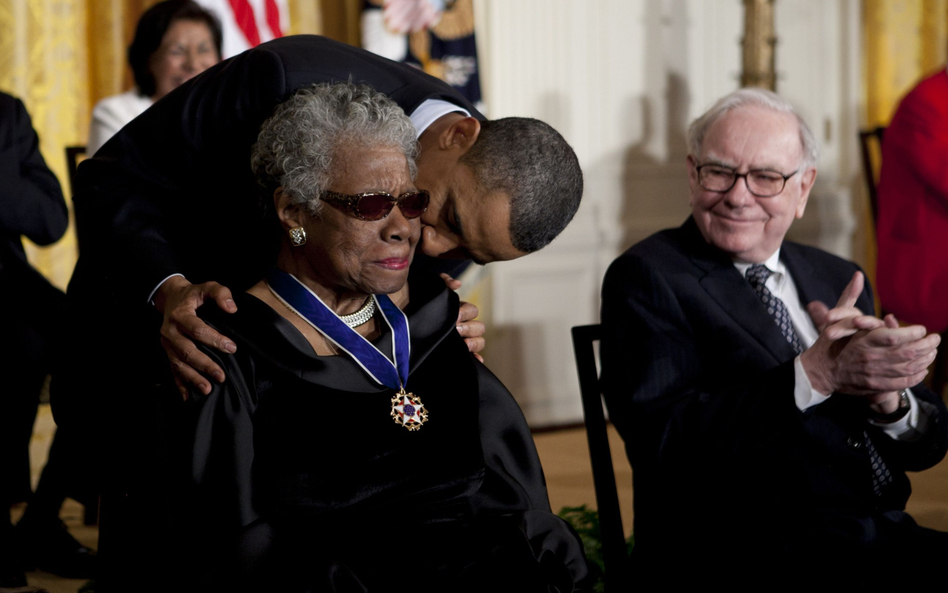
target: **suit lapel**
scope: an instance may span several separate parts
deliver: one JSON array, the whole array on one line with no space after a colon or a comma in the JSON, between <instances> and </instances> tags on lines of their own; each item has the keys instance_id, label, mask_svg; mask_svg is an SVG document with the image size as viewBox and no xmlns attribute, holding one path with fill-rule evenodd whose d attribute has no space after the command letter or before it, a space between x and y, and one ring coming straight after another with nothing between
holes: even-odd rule
<instances>
[{"instance_id":1,"label":"suit lapel","mask_svg":"<svg viewBox=\"0 0 948 593\"><path fill-rule=\"evenodd\" d=\"M812 265L799 251L799 246L793 243L784 242L781 249L781 258L793 280L796 286L801 302L805 306L815 300L822 301L828 308L833 308L838 300L838 295L831 285L818 273Z\"/></svg>"},{"instance_id":2,"label":"suit lapel","mask_svg":"<svg viewBox=\"0 0 948 593\"><path fill-rule=\"evenodd\" d=\"M701 286L712 300L739 326L757 341L761 348L771 355L777 365L793 358L795 354L749 283L741 275L727 256L705 242L692 217L682 227L689 245L686 252L692 254L692 262L706 274L698 280Z\"/></svg>"}]
</instances>

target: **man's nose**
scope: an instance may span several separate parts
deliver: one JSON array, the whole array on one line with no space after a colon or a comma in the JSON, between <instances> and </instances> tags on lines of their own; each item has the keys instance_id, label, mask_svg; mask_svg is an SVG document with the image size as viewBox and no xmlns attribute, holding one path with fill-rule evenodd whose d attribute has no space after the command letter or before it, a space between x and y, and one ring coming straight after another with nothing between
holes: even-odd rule
<instances>
[{"instance_id":1,"label":"man's nose","mask_svg":"<svg viewBox=\"0 0 948 593\"><path fill-rule=\"evenodd\" d=\"M422 230L422 242L421 249L424 254L432 257L436 257L451 251L459 247L457 237L452 234L441 232L436 227L425 225Z\"/></svg>"},{"instance_id":2,"label":"man's nose","mask_svg":"<svg viewBox=\"0 0 948 593\"><path fill-rule=\"evenodd\" d=\"M725 195L725 199L728 204L733 207L742 207L750 205L754 203L756 199L754 195L749 190L746 176L735 178L735 183Z\"/></svg>"}]
</instances>

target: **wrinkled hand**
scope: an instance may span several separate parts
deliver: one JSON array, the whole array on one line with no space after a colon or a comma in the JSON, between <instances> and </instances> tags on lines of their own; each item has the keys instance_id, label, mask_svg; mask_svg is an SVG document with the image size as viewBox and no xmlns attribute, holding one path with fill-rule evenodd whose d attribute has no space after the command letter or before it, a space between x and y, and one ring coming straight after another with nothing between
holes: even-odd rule
<instances>
[{"instance_id":1,"label":"wrinkled hand","mask_svg":"<svg viewBox=\"0 0 948 593\"><path fill-rule=\"evenodd\" d=\"M899 407L901 403L901 398L898 391L891 391L873 395L865 396L870 409L879 414L890 414L896 411ZM889 328L898 328L899 324L894 315L889 314L884 318L885 326Z\"/></svg>"},{"instance_id":2,"label":"wrinkled hand","mask_svg":"<svg viewBox=\"0 0 948 593\"><path fill-rule=\"evenodd\" d=\"M461 302L456 326L459 333L464 339L469 350L479 361L485 362L480 354L486 345L485 337L486 327L484 323L476 320L479 312L476 306L467 302ZM447 274L440 274L450 290L457 290L461 287L462 283Z\"/></svg>"},{"instance_id":3,"label":"wrinkled hand","mask_svg":"<svg viewBox=\"0 0 948 593\"><path fill-rule=\"evenodd\" d=\"M821 332L815 344L801 355L801 361L814 389L827 394L837 392L871 397L870 403L890 402L892 392L907 388L920 382L927 372L927 368L934 359L940 339L937 334L926 335L924 326L899 327L894 317L889 316L884 320L865 315L854 307L864 283L862 274L857 272L843 293L834 309L826 310L825 305L812 303L807 308Z\"/></svg>"},{"instance_id":4,"label":"wrinkled hand","mask_svg":"<svg viewBox=\"0 0 948 593\"><path fill-rule=\"evenodd\" d=\"M820 301L813 301L807 305L807 310L817 329L822 334L827 327L846 320L850 321L834 329L831 333L836 340L855 333L855 329L875 329L884 325L883 321L869 315L865 315L855 304L864 288L864 275L857 271L841 295L835 308L830 309ZM847 333L847 328L853 330Z\"/></svg>"},{"instance_id":5,"label":"wrinkled hand","mask_svg":"<svg viewBox=\"0 0 948 593\"><path fill-rule=\"evenodd\" d=\"M229 289L215 282L193 285L184 278L178 276L167 279L156 292L154 300L156 308L164 315L161 330L161 343L168 357L176 386L183 399L188 399L188 385L194 386L204 394L210 393L211 385L201 373L208 375L222 383L225 378L223 370L207 356L200 351L193 340L197 341L226 353L235 353L236 344L210 327L196 315L196 310L209 300L213 301L225 312L234 313L237 309Z\"/></svg>"}]
</instances>

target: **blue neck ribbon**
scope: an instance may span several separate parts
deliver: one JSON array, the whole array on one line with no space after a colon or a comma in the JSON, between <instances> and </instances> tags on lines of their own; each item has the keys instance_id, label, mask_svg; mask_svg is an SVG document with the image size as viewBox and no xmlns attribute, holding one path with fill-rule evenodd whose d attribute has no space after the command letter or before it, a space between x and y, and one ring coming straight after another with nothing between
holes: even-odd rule
<instances>
[{"instance_id":1,"label":"blue neck ribbon","mask_svg":"<svg viewBox=\"0 0 948 593\"><path fill-rule=\"evenodd\" d=\"M396 390L402 390L408 379L410 348L409 330L407 316L385 295L373 295L381 313L392 332L393 354L394 363L385 356L370 342L340 319L318 296L294 276L272 267L267 280L270 288L279 299L340 349L350 356L375 382Z\"/></svg>"}]
</instances>

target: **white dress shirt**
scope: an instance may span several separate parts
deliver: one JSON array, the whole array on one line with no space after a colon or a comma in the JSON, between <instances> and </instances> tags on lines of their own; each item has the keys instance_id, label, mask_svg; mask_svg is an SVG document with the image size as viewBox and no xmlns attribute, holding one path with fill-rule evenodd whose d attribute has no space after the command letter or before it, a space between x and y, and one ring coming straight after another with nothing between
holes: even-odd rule
<instances>
[{"instance_id":1,"label":"white dress shirt","mask_svg":"<svg viewBox=\"0 0 948 593\"><path fill-rule=\"evenodd\" d=\"M111 137L132 120L136 118L153 104L152 98L141 95L137 89L133 89L124 93L106 98L97 103L92 112L92 118L86 152L90 156L95 154Z\"/></svg>"}]
</instances>

